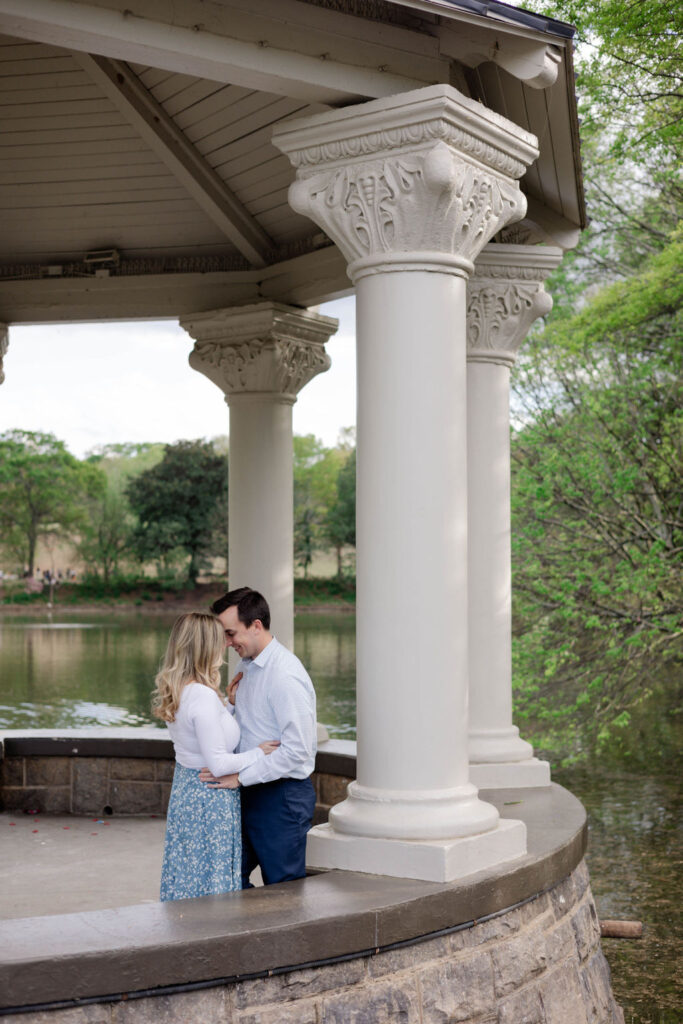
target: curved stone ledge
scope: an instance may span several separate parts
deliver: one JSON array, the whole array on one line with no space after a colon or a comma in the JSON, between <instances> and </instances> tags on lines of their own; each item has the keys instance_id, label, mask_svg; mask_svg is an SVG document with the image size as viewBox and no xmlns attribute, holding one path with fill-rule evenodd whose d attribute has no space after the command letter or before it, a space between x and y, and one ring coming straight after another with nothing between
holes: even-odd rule
<instances>
[{"instance_id":1,"label":"curved stone ledge","mask_svg":"<svg viewBox=\"0 0 683 1024\"><path fill-rule=\"evenodd\" d=\"M586 840L586 816L580 801L558 785L532 789L482 790L482 797L496 805L502 816L524 820L528 830L528 854L518 860L448 885L335 870L297 882L201 899L0 922L0 1015L32 1024L145 1024L152 1021L220 1020L226 1024L308 1024L361 1019L380 1023L400 1018L408 1024L447 1020L506 1024L526 1019L542 1024L581 1024L621 1020L611 995L608 969L598 945L594 910L582 861ZM126 805L127 813L146 813L136 801L145 786L169 786L173 749L163 733L154 729L15 730L2 736L2 791L12 799L70 788L73 811L74 783L93 770ZM330 740L320 744L315 772L319 821L345 794L347 782L355 777L355 742Z\"/></svg>"},{"instance_id":2,"label":"curved stone ledge","mask_svg":"<svg viewBox=\"0 0 683 1024\"><path fill-rule=\"evenodd\" d=\"M225 990L273 972L332 969L330 960L366 958L397 944L421 943L438 932L486 927L475 922L505 911L561 884L574 893L574 882L562 883L582 860L586 837L585 811L578 800L558 785L538 789L486 791L483 797L495 803L502 815L524 819L528 829L529 855L501 869L478 873L456 883L441 884L334 871L295 882L214 897L43 918L17 919L0 923L0 989L5 1013L59 1004L72 1007L82 1000L119 1003L120 1019L152 1020L159 1016L137 1016L151 990L173 1002L178 986L200 986L193 999L214 1001ZM95 1020L85 1008L74 1011L73 1024ZM168 1020L185 1020L180 1009L190 995L183 994ZM272 1020L308 1020L307 1016L272 1017ZM207 1019L198 1002L196 1019ZM270 1020L246 1015L244 1021ZM563 906L561 885L556 905Z\"/></svg>"}]
</instances>

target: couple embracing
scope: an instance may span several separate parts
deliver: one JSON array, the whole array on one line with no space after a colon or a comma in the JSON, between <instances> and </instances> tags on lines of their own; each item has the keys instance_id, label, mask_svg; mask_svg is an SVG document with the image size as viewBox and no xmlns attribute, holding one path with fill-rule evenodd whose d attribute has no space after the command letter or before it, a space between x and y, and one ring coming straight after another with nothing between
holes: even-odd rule
<instances>
[{"instance_id":1,"label":"couple embracing","mask_svg":"<svg viewBox=\"0 0 683 1024\"><path fill-rule=\"evenodd\" d=\"M227 592L211 606L211 613L190 613L180 616L173 627L162 666L157 676L152 712L167 725L175 750L176 764L168 811L161 884L161 901L216 894L250 887L249 876L258 864L265 884L305 877L306 836L312 822L316 796L309 776L314 768L316 741L315 691L301 661L271 635L269 605L260 593L246 587ZM219 688L225 647L233 648L242 660L229 687L227 703Z\"/></svg>"}]
</instances>

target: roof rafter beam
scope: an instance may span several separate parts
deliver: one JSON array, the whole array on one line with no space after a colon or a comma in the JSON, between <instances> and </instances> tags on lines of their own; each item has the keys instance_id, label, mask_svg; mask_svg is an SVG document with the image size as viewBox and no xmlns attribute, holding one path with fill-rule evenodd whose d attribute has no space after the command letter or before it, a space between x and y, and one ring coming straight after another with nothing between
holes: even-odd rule
<instances>
[{"instance_id":1,"label":"roof rafter beam","mask_svg":"<svg viewBox=\"0 0 683 1024\"><path fill-rule=\"evenodd\" d=\"M287 48L287 35L277 19L263 17L265 35L259 40L236 38L230 28L230 11L219 4L205 4L196 0L185 0L180 4L157 5L143 0L108 0L107 7L73 0L0 0L0 33L65 48L151 66L229 84L325 104L339 104L391 95L448 78L448 61L423 54L420 59L427 61L424 78L416 78L406 73L394 73L390 67L366 64L354 57L353 41L346 40L342 50L345 59L337 59L334 53L322 52L314 55ZM220 8L223 21L217 20L216 9ZM176 23L175 16L182 17L183 24ZM214 20L205 25L209 13Z\"/></svg>"},{"instance_id":2,"label":"roof rafter beam","mask_svg":"<svg viewBox=\"0 0 683 1024\"><path fill-rule=\"evenodd\" d=\"M73 57L118 109L215 224L254 267L265 266L267 252L275 248L273 241L221 179L140 81L126 63L98 56L72 51Z\"/></svg>"}]
</instances>

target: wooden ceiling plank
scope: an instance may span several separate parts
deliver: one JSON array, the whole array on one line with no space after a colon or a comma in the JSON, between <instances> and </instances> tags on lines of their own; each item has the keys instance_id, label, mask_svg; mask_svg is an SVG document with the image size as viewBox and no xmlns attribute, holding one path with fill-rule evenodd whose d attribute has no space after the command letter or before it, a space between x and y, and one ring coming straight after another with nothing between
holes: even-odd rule
<instances>
[{"instance_id":1,"label":"wooden ceiling plank","mask_svg":"<svg viewBox=\"0 0 683 1024\"><path fill-rule=\"evenodd\" d=\"M562 199L552 152L552 137L546 128L548 124L545 92L535 89L525 88L524 93L531 129L541 139L544 158L536 161L536 167L544 203L557 212L562 213Z\"/></svg>"},{"instance_id":2,"label":"wooden ceiling plank","mask_svg":"<svg viewBox=\"0 0 683 1024\"><path fill-rule=\"evenodd\" d=\"M198 80L196 77L184 74L172 74L166 80L151 88L150 90L157 101L163 104L175 95L184 91L190 87L197 84ZM212 83L213 88L217 87Z\"/></svg>"},{"instance_id":3,"label":"wooden ceiling plank","mask_svg":"<svg viewBox=\"0 0 683 1024\"><path fill-rule=\"evenodd\" d=\"M251 203L267 195L287 191L293 179L292 167L281 169L277 174L259 181L251 182L238 191L242 201L249 205L250 210L255 211ZM233 181L232 186L236 188Z\"/></svg>"},{"instance_id":4,"label":"wooden ceiling plank","mask_svg":"<svg viewBox=\"0 0 683 1024\"><path fill-rule=\"evenodd\" d=\"M194 84L180 91L170 98L163 101L164 107L169 115L175 117L218 92L230 87L211 81L199 79Z\"/></svg>"},{"instance_id":5,"label":"wooden ceiling plank","mask_svg":"<svg viewBox=\"0 0 683 1024\"><path fill-rule=\"evenodd\" d=\"M540 143L543 138L547 126L542 123L536 123L532 124L526 102L526 95L527 91L519 80L510 75L505 75L504 81L500 68L490 64L481 69L485 76L487 93L489 89L494 89L493 82L497 83L496 90L508 118L521 127L537 135ZM523 178L525 189L533 191L534 195L542 196L543 192L538 169L538 160L527 168Z\"/></svg>"},{"instance_id":6,"label":"wooden ceiling plank","mask_svg":"<svg viewBox=\"0 0 683 1024\"><path fill-rule=\"evenodd\" d=\"M87 113L57 114L53 116L27 117L22 120L4 116L0 118L0 133L9 135L56 132L74 130L84 131L92 129L107 129L111 127L117 128L123 126L127 127L121 114L109 105L109 110L96 113Z\"/></svg>"},{"instance_id":7,"label":"wooden ceiling plank","mask_svg":"<svg viewBox=\"0 0 683 1024\"><path fill-rule=\"evenodd\" d=\"M82 66L120 109L129 122L184 186L193 198L254 266L265 265L265 254L274 245L268 235L248 213L197 150L185 137L166 113L125 64L102 57L80 54L78 59Z\"/></svg>"},{"instance_id":8,"label":"wooden ceiling plank","mask_svg":"<svg viewBox=\"0 0 683 1024\"><path fill-rule=\"evenodd\" d=\"M294 212L285 201L282 205L272 208L262 216L263 222L267 227L269 231L273 232L274 236L279 238L282 224L295 224L308 225L308 233L310 233L310 221L306 218Z\"/></svg>"},{"instance_id":9,"label":"wooden ceiling plank","mask_svg":"<svg viewBox=\"0 0 683 1024\"><path fill-rule=\"evenodd\" d=\"M47 163L41 158L33 157L14 157L8 160L3 152L2 166L2 174L18 174L20 181L34 181L61 180L61 174L67 179L72 176L99 177L104 173L108 176L129 174L132 168L136 174L151 173L167 173L167 170L154 154L145 148L132 149L124 146L122 151L112 149L106 152L88 152L76 154L61 152L51 157Z\"/></svg>"},{"instance_id":10,"label":"wooden ceiling plank","mask_svg":"<svg viewBox=\"0 0 683 1024\"><path fill-rule=\"evenodd\" d=\"M0 138L0 150L7 147L32 145L38 147L49 146L59 144L71 144L104 142L105 144L114 139L129 138L133 137L133 129L127 125L117 126L113 125L108 127L72 128L61 130L48 130L17 132L5 132Z\"/></svg>"},{"instance_id":11,"label":"wooden ceiling plank","mask_svg":"<svg viewBox=\"0 0 683 1024\"><path fill-rule=\"evenodd\" d=\"M282 153L270 159L265 160L257 167L230 177L229 182L234 191L242 195L244 191L254 187L259 188L272 178L294 179L294 171L288 159Z\"/></svg>"},{"instance_id":12,"label":"wooden ceiling plank","mask_svg":"<svg viewBox=\"0 0 683 1024\"><path fill-rule=\"evenodd\" d=\"M553 126L551 140L556 175L560 192L563 214L568 220L577 225L581 224L581 211L576 186L576 171L571 144L571 116L568 104L568 90L561 88L561 83L557 83L553 88L546 91L547 115Z\"/></svg>"},{"instance_id":13,"label":"wooden ceiling plank","mask_svg":"<svg viewBox=\"0 0 683 1024\"><path fill-rule=\"evenodd\" d=\"M43 59L49 57L63 57L64 53L57 48L44 43L28 43L23 40L15 40L8 43L0 41L0 64L10 60L17 61L31 59Z\"/></svg>"},{"instance_id":14,"label":"wooden ceiling plank","mask_svg":"<svg viewBox=\"0 0 683 1024\"><path fill-rule=\"evenodd\" d=\"M10 170L20 161L30 160L32 164L44 165L45 160L49 160L57 166L59 161L66 160L78 162L93 157L101 161L101 166L105 166L117 159L129 159L133 155L144 155L149 152L143 140L132 136L120 139L109 139L104 146L92 141L70 143L68 156L65 156L64 146L59 143L43 144L39 147L32 145L3 146L0 139L0 149L3 166Z\"/></svg>"},{"instance_id":15,"label":"wooden ceiling plank","mask_svg":"<svg viewBox=\"0 0 683 1024\"><path fill-rule=\"evenodd\" d=\"M73 59L67 55L60 56L21 60L10 60L3 62L0 66L0 88L2 83L2 78L17 75L26 75L56 73L74 70L75 66Z\"/></svg>"},{"instance_id":16,"label":"wooden ceiling plank","mask_svg":"<svg viewBox=\"0 0 683 1024\"><path fill-rule=\"evenodd\" d=\"M0 78L0 93L9 93L15 91L22 92L27 90L42 89L47 90L73 86L87 86L92 87L92 83L81 69L65 71L60 73L42 73L37 75L23 74L23 73Z\"/></svg>"},{"instance_id":17,"label":"wooden ceiling plank","mask_svg":"<svg viewBox=\"0 0 683 1024\"><path fill-rule=\"evenodd\" d=\"M227 140L252 134L264 125L279 120L300 106L300 102L296 100L259 93L253 93L220 114L204 119L199 123L189 126L188 130L205 151L210 152L225 144ZM253 124L252 130L248 129Z\"/></svg>"},{"instance_id":18,"label":"wooden ceiling plank","mask_svg":"<svg viewBox=\"0 0 683 1024\"><path fill-rule=\"evenodd\" d=\"M146 187L137 186L122 179L115 181L66 182L56 191L54 183L49 184L24 186L6 186L0 195L0 210L68 208L79 206L110 205L111 203L180 200L186 196L184 189L171 178L162 179L152 178Z\"/></svg>"},{"instance_id":19,"label":"wooden ceiling plank","mask_svg":"<svg viewBox=\"0 0 683 1024\"><path fill-rule=\"evenodd\" d=\"M239 86L222 86L210 95L191 105L174 115L174 119L180 128L184 131L190 126L201 122L232 107L241 103L244 99L258 95L264 95ZM164 104L165 109L170 113L168 106Z\"/></svg>"},{"instance_id":20,"label":"wooden ceiling plank","mask_svg":"<svg viewBox=\"0 0 683 1024\"><path fill-rule=\"evenodd\" d=\"M119 167L97 167L85 168L77 166L56 171L51 168L35 168L30 171L4 171L4 165L0 165L0 185L4 185L7 191L25 189L33 196L35 189L41 188L55 196L62 194L68 195L81 188L84 195L94 188L115 189L128 187L142 189L149 188L163 188L168 181L176 185L175 178L167 172L165 167L159 165L151 167L134 167L132 175L130 164ZM5 198L0 193L0 202Z\"/></svg>"},{"instance_id":21,"label":"wooden ceiling plank","mask_svg":"<svg viewBox=\"0 0 683 1024\"><path fill-rule=\"evenodd\" d=\"M161 68L151 67L140 73L135 75L149 91L170 81L175 77L175 72Z\"/></svg>"},{"instance_id":22,"label":"wooden ceiling plank","mask_svg":"<svg viewBox=\"0 0 683 1024\"><path fill-rule=\"evenodd\" d=\"M251 168L260 166L263 161L272 159L277 152L270 141L271 131L269 127L246 139L241 139L230 146L211 154L211 163L225 180L230 181L233 173L248 172Z\"/></svg>"},{"instance_id":23,"label":"wooden ceiling plank","mask_svg":"<svg viewBox=\"0 0 683 1024\"><path fill-rule=\"evenodd\" d=\"M73 99L66 99L53 91L42 100L38 101L33 98L31 102L15 102L10 105L5 103L0 115L3 121L9 121L20 119L45 118L48 114L50 118L63 115L79 114L88 115L102 113L111 113L114 108L108 99L93 97Z\"/></svg>"},{"instance_id":24,"label":"wooden ceiling plank","mask_svg":"<svg viewBox=\"0 0 683 1024\"><path fill-rule=\"evenodd\" d=\"M80 86L75 86L57 89L37 89L25 91L21 97L24 105L28 107L40 104L54 104L70 102L86 103L98 100L101 94L92 84ZM17 101L17 96L12 92L0 91L0 107L7 107L13 109L20 105ZM7 116L14 116L8 109ZM52 105L49 109L55 109Z\"/></svg>"}]
</instances>

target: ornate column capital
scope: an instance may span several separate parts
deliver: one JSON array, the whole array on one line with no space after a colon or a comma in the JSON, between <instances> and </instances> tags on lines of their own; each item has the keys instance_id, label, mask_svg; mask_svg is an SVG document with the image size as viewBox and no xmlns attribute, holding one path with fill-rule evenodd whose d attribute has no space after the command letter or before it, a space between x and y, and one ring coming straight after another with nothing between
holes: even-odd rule
<instances>
[{"instance_id":1,"label":"ornate column capital","mask_svg":"<svg viewBox=\"0 0 683 1024\"><path fill-rule=\"evenodd\" d=\"M272 143L286 154L298 171L289 193L290 205L325 229L349 262L349 275L355 282L361 275L381 270L426 269L469 275L478 252L502 227L525 216L526 202L517 180L538 155L537 138L448 85L438 85L287 123L274 132Z\"/></svg>"},{"instance_id":2,"label":"ornate column capital","mask_svg":"<svg viewBox=\"0 0 683 1024\"><path fill-rule=\"evenodd\" d=\"M551 296L544 290L543 281L560 264L563 254L562 249L545 246L528 246L493 243L485 247L476 262L474 274L468 282L467 329L467 362L491 362L509 366L514 364L518 350L535 320L549 312L553 304Z\"/></svg>"},{"instance_id":3,"label":"ornate column capital","mask_svg":"<svg viewBox=\"0 0 683 1024\"><path fill-rule=\"evenodd\" d=\"M215 310L181 318L180 324L196 341L189 359L190 365L216 383L226 395L226 401L237 395L269 395L293 404L298 392L317 374L330 368L330 359L323 346L338 327L338 320L305 310L269 301L258 304Z\"/></svg>"},{"instance_id":4,"label":"ornate column capital","mask_svg":"<svg viewBox=\"0 0 683 1024\"><path fill-rule=\"evenodd\" d=\"M0 385L5 381L5 375L3 365L4 357L7 353L9 345L9 334L8 327L5 323L0 323Z\"/></svg>"}]
</instances>

